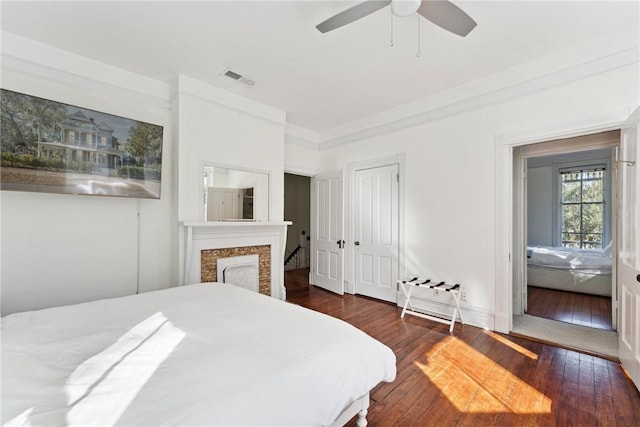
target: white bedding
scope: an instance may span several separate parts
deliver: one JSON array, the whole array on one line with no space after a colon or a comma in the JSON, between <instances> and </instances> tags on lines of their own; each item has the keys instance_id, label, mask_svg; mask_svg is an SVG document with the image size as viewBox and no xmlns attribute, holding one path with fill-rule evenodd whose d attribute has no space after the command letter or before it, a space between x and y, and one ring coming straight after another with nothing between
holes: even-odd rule
<instances>
[{"instance_id":1,"label":"white bedding","mask_svg":"<svg viewBox=\"0 0 640 427\"><path fill-rule=\"evenodd\" d=\"M539 267L544 267L574 270L584 270L594 274L606 274L611 272L612 264L610 254L602 250L591 250L561 247L555 247L535 246L527 248L528 264Z\"/></svg>"},{"instance_id":2,"label":"white bedding","mask_svg":"<svg viewBox=\"0 0 640 427\"><path fill-rule=\"evenodd\" d=\"M392 381L396 375L395 356L390 349L349 324L322 314L226 284L199 284L126 297L10 315L2 319L2 425L155 426L253 425L306 426L331 424L345 407L382 381Z\"/></svg>"}]
</instances>

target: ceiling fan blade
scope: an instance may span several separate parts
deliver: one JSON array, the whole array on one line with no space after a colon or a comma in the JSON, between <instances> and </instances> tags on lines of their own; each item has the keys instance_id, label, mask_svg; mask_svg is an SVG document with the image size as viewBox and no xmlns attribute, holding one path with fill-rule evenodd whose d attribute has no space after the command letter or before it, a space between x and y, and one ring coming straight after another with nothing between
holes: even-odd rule
<instances>
[{"instance_id":1,"label":"ceiling fan blade","mask_svg":"<svg viewBox=\"0 0 640 427\"><path fill-rule=\"evenodd\" d=\"M339 13L317 25L316 27L322 34L353 22L377 11L387 6L391 3L391 0L368 0Z\"/></svg>"},{"instance_id":2,"label":"ceiling fan blade","mask_svg":"<svg viewBox=\"0 0 640 427\"><path fill-rule=\"evenodd\" d=\"M419 14L428 20L446 30L463 37L476 27L477 23L468 15L458 7L452 3L446 0L423 0L418 10Z\"/></svg>"}]
</instances>

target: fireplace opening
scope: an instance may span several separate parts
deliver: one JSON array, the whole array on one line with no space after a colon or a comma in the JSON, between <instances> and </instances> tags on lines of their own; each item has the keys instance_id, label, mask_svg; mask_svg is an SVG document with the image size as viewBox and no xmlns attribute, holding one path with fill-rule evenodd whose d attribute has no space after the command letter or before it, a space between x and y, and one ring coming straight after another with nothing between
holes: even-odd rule
<instances>
[{"instance_id":1,"label":"fireplace opening","mask_svg":"<svg viewBox=\"0 0 640 427\"><path fill-rule=\"evenodd\" d=\"M241 276L252 277L254 271L258 278L258 292L265 295L271 295L271 250L270 245L262 245L258 246L234 247L227 248L209 249L204 249L200 251L201 263L200 282L222 282L233 283L233 280L240 282L237 276ZM240 258L239 264L247 263L248 259L244 257L249 255L257 257L257 267L242 266L229 269L224 273L225 266L220 268L217 260ZM253 281L250 289L255 291Z\"/></svg>"},{"instance_id":2,"label":"fireplace opening","mask_svg":"<svg viewBox=\"0 0 640 427\"><path fill-rule=\"evenodd\" d=\"M219 282L232 284L255 292L259 292L259 258L256 253L251 255L237 256L221 258L217 258L217 281Z\"/></svg>"}]
</instances>

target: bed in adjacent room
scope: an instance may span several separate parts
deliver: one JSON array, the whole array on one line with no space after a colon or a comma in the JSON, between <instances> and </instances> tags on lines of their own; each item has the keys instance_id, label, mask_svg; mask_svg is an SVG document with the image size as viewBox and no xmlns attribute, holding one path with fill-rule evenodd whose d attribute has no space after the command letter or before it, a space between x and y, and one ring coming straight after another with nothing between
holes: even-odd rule
<instances>
[{"instance_id":1,"label":"bed in adjacent room","mask_svg":"<svg viewBox=\"0 0 640 427\"><path fill-rule=\"evenodd\" d=\"M359 425L365 425L370 390L382 381L392 381L396 375L395 356L389 348L358 329L338 319L227 284L216 283L193 285L113 299L9 315L2 319L2 425L89 425L112 426L207 425L341 425L360 412Z\"/></svg>"},{"instance_id":2,"label":"bed in adjacent room","mask_svg":"<svg viewBox=\"0 0 640 427\"><path fill-rule=\"evenodd\" d=\"M531 286L604 296L612 296L612 266L610 246L602 250L591 250L561 247L532 246L527 248L527 284Z\"/></svg>"}]
</instances>

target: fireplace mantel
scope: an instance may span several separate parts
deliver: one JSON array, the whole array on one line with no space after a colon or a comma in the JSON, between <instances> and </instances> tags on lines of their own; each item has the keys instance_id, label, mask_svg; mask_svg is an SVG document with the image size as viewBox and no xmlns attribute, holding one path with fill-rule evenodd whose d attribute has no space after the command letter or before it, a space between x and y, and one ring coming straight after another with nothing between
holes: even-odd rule
<instances>
[{"instance_id":1,"label":"fireplace mantel","mask_svg":"<svg viewBox=\"0 0 640 427\"><path fill-rule=\"evenodd\" d=\"M190 222L186 221L179 224L184 229L184 284L200 283L201 265L200 251L208 249L214 249L266 245L271 245L271 296L280 299L284 300L286 296L284 285L284 255L286 243L287 226L293 224L289 221L258 222L210 221Z\"/></svg>"}]
</instances>

